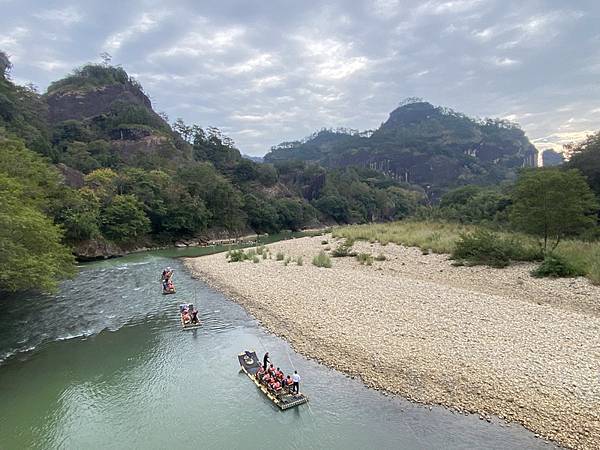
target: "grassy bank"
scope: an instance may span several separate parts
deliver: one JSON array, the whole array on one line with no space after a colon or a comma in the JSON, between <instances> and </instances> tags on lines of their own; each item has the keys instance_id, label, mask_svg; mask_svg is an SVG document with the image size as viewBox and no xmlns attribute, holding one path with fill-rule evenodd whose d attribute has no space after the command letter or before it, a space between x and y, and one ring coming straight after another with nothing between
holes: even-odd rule
<instances>
[{"instance_id":1,"label":"grassy bank","mask_svg":"<svg viewBox=\"0 0 600 450\"><path fill-rule=\"evenodd\" d=\"M384 245L391 242L396 244L421 248L424 252L443 253L451 254L455 249L461 234L478 231L481 227L456 223L436 222L403 221L380 224L354 225L333 229L333 237L355 240L366 240L372 242L379 242ZM568 240L559 244L555 252L588 278L595 284L600 284L600 242L587 242L575 240ZM501 232L494 232L499 237L507 240L512 239L517 241L525 247L532 248L538 245L536 239L530 236L517 233Z\"/></svg>"}]
</instances>

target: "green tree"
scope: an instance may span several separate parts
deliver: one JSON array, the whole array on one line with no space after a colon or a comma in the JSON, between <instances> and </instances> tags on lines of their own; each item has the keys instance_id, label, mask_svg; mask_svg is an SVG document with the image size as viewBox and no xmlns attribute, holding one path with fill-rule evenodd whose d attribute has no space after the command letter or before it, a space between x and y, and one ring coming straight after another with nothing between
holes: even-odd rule
<instances>
[{"instance_id":1,"label":"green tree","mask_svg":"<svg viewBox=\"0 0 600 450\"><path fill-rule=\"evenodd\" d=\"M509 215L511 222L516 228L540 238L543 251L546 255L550 244L550 251L554 250L561 240L566 237L575 235L596 224L596 218L594 214L598 209L598 204L584 177L576 170L563 171L557 168L527 170L522 172L512 192L512 204Z\"/></svg>"},{"instance_id":2,"label":"green tree","mask_svg":"<svg viewBox=\"0 0 600 450\"><path fill-rule=\"evenodd\" d=\"M279 216L276 207L270 202L254 194L246 194L244 197L244 210L248 217L248 223L252 229L259 233L265 232L272 233L280 230Z\"/></svg>"},{"instance_id":3,"label":"green tree","mask_svg":"<svg viewBox=\"0 0 600 450\"><path fill-rule=\"evenodd\" d=\"M116 172L109 168L100 168L102 169L97 169L86 175L84 179L86 187L90 188L95 194L102 204L107 204L115 194L117 189L118 175Z\"/></svg>"},{"instance_id":4,"label":"green tree","mask_svg":"<svg viewBox=\"0 0 600 450\"><path fill-rule=\"evenodd\" d=\"M100 235L100 203L94 192L87 188L83 188L77 191L71 189L65 190L60 206L55 213L55 218L64 228L67 241L74 242L96 238Z\"/></svg>"},{"instance_id":5,"label":"green tree","mask_svg":"<svg viewBox=\"0 0 600 450\"><path fill-rule=\"evenodd\" d=\"M0 291L16 292L31 289L46 291L55 290L61 278L75 274L74 259L69 249L61 244L62 238L62 231L32 203L25 187L16 180L9 178L6 174L0 173L0 268Z\"/></svg>"},{"instance_id":6,"label":"green tree","mask_svg":"<svg viewBox=\"0 0 600 450\"><path fill-rule=\"evenodd\" d=\"M150 231L150 221L143 211L143 205L134 195L116 195L103 212L103 230L105 235L112 240L124 242L131 242L141 237Z\"/></svg>"}]
</instances>

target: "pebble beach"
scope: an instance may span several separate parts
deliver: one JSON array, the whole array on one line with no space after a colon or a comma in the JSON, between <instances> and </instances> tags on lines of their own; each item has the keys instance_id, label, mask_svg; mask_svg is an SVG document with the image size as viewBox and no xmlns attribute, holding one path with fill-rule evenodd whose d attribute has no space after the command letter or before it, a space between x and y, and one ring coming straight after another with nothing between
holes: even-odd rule
<instances>
[{"instance_id":1,"label":"pebble beach","mask_svg":"<svg viewBox=\"0 0 600 450\"><path fill-rule=\"evenodd\" d=\"M184 260L191 273L240 303L270 331L288 340L298 352L363 381L368 386L426 404L440 404L457 411L479 414L483 420L500 420L507 426L516 421L538 435L566 447L584 449L600 449L600 288L583 279L537 279L530 276L531 264L520 264L504 269L481 267L454 267L446 255L423 254L420 249L356 241L353 251L385 256L385 260L362 266L354 257L332 258L332 268L318 268L310 262L322 249L328 253L340 243L329 235L288 240L268 245L268 257L256 263L249 261L229 263L224 253ZM287 265L274 256L279 252L292 259ZM297 265L297 257L302 257L303 265Z\"/></svg>"}]
</instances>

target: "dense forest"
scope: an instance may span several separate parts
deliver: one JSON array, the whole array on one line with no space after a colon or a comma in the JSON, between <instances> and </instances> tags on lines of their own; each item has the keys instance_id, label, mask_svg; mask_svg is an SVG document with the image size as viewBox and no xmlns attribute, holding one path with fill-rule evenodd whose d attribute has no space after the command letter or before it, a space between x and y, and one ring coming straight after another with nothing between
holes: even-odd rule
<instances>
[{"instance_id":1,"label":"dense forest","mask_svg":"<svg viewBox=\"0 0 600 450\"><path fill-rule=\"evenodd\" d=\"M16 291L29 287L50 289L59 277L72 272L72 250L79 257L107 256L142 246L171 243L180 238L251 232L275 232L329 224L399 219L414 213L424 194L422 190L367 168L352 167L327 170L315 163L285 161L274 164L260 164L242 157L234 142L216 128L185 124L181 119L170 125L165 118L155 112L141 85L121 68L103 64L90 64L75 70L67 77L51 84L43 95L30 86L18 86L10 81L10 60L0 52L0 139L2 214L2 267L14 267L14 273L2 272L0 290ZM30 277L23 265L32 265L40 279Z\"/></svg>"}]
</instances>

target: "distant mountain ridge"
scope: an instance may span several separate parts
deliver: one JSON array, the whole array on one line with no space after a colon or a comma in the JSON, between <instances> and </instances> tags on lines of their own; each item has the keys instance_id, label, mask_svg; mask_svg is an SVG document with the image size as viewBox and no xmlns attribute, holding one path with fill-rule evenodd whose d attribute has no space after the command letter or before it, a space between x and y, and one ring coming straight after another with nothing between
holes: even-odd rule
<instances>
[{"instance_id":1,"label":"distant mountain ridge","mask_svg":"<svg viewBox=\"0 0 600 450\"><path fill-rule=\"evenodd\" d=\"M401 106L391 112L388 119L376 131L360 133L352 130L322 130L304 141L286 142L272 148L265 158L265 162L296 160L317 162L327 167L361 166L371 168L403 182L427 186L433 191L441 191L454 186L471 183L482 184L492 184L514 177L520 167L535 167L537 163L537 150L517 125L503 120L477 120L444 107L437 107L423 101L412 101Z\"/></svg>"}]
</instances>

